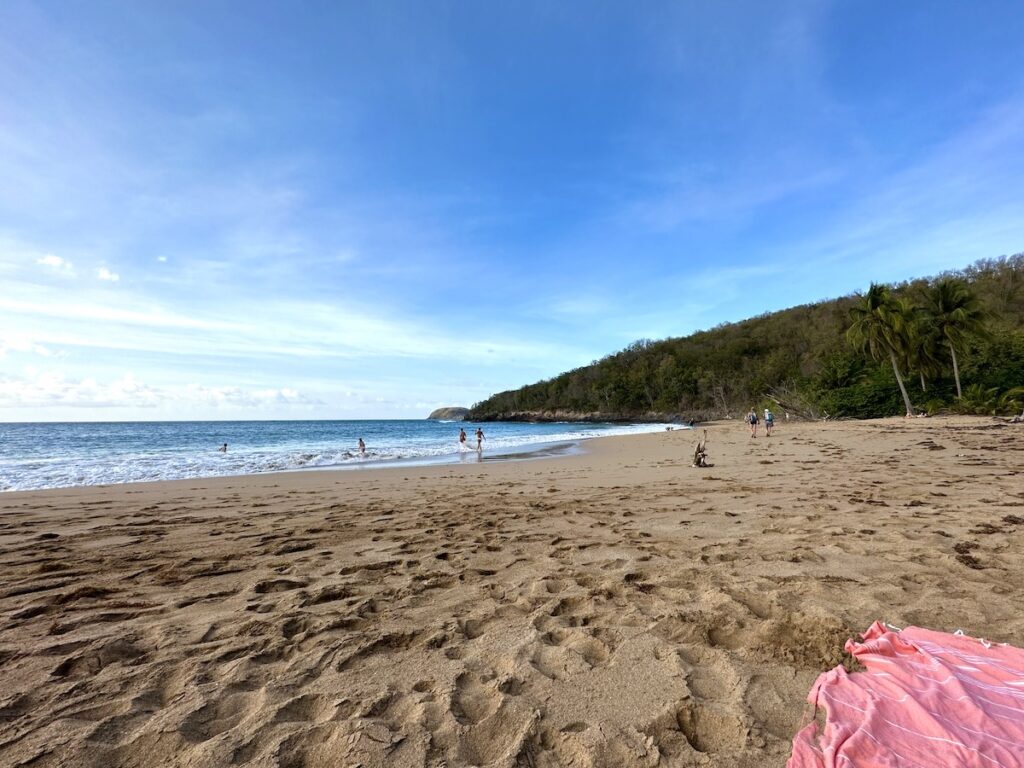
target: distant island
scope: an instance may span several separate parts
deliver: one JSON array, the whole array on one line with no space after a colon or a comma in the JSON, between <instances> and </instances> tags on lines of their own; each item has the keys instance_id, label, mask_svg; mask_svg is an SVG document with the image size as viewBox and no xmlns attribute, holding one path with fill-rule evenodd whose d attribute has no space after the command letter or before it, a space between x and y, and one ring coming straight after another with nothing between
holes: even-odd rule
<instances>
[{"instance_id":1,"label":"distant island","mask_svg":"<svg viewBox=\"0 0 1024 768\"><path fill-rule=\"evenodd\" d=\"M452 406L439 408L431 412L427 419L430 420L456 421L460 421L464 420L469 412L469 408Z\"/></svg>"},{"instance_id":2,"label":"distant island","mask_svg":"<svg viewBox=\"0 0 1024 768\"><path fill-rule=\"evenodd\" d=\"M474 405L466 418L475 421L700 421L738 417L753 409L771 408L782 418L870 418L908 413L1022 414L1024 394L1024 254L979 261L964 269L893 285L865 285L865 292L783 310L693 333L689 336L656 341L641 339L621 351L550 379L496 394Z\"/></svg>"}]
</instances>

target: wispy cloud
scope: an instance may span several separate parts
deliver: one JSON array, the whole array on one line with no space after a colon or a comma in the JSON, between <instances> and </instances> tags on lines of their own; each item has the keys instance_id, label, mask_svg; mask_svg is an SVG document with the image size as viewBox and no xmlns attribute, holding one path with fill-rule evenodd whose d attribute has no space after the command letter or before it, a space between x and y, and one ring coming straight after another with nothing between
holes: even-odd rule
<instances>
[{"instance_id":1,"label":"wispy cloud","mask_svg":"<svg viewBox=\"0 0 1024 768\"><path fill-rule=\"evenodd\" d=\"M103 265L97 269L97 278L102 281L115 282L120 280L119 274L113 272Z\"/></svg>"},{"instance_id":2,"label":"wispy cloud","mask_svg":"<svg viewBox=\"0 0 1024 768\"><path fill-rule=\"evenodd\" d=\"M1024 249L1024 219L1018 214L1024 204L1018 181L1024 173L1024 94L1017 95L985 111L967 126L932 147L923 149L919 157L884 175L864 181L859 194L833 215L816 223L813 234L782 249L766 249L770 262L789 271L812 257L819 266L829 265L862 281L899 279L963 266L977 259Z\"/></svg>"},{"instance_id":3,"label":"wispy cloud","mask_svg":"<svg viewBox=\"0 0 1024 768\"><path fill-rule=\"evenodd\" d=\"M202 319L159 308L147 309L70 301L53 302L42 298L35 300L23 300L0 297L0 310L28 317L45 317L75 322L86 321L127 325L133 327L177 328L199 330L214 330L221 331L246 328L242 323Z\"/></svg>"},{"instance_id":4,"label":"wispy cloud","mask_svg":"<svg viewBox=\"0 0 1024 768\"><path fill-rule=\"evenodd\" d=\"M842 179L845 172L838 167L809 169L805 172L794 173L781 162L773 167L757 169L750 168L737 172L733 169L717 169L706 172L679 172L677 178L664 181L664 191L653 197L630 203L624 213L624 222L634 222L653 231L670 231L685 223L710 224L723 220L743 218L767 206L779 203L794 195L807 193L836 183Z\"/></svg>"},{"instance_id":5,"label":"wispy cloud","mask_svg":"<svg viewBox=\"0 0 1024 768\"><path fill-rule=\"evenodd\" d=\"M537 339L526 340L474 334L471 326L452 331L429 320L369 306L336 306L315 302L263 301L256 313L246 302L233 302L194 311L192 316L161 307L150 300L146 309L136 299L107 296L104 304L50 300L41 296L31 299L0 298L0 319L6 314L29 321L32 338L42 344L116 350L131 350L180 356L319 358L408 358L438 360L474 360L480 366L507 363L508 359L529 360L579 359L580 351Z\"/></svg>"}]
</instances>

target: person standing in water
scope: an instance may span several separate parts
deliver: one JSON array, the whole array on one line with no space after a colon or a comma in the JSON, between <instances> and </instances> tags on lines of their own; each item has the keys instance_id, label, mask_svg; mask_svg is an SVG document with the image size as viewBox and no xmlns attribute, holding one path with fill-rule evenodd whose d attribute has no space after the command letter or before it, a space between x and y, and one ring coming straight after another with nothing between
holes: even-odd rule
<instances>
[{"instance_id":1,"label":"person standing in water","mask_svg":"<svg viewBox=\"0 0 1024 768\"><path fill-rule=\"evenodd\" d=\"M478 452L482 451L482 442L484 438L484 434L479 426L476 432L477 442L477 450Z\"/></svg>"},{"instance_id":2,"label":"person standing in water","mask_svg":"<svg viewBox=\"0 0 1024 768\"><path fill-rule=\"evenodd\" d=\"M364 441L361 437L358 440L358 448L360 456L365 456L366 448Z\"/></svg>"},{"instance_id":3,"label":"person standing in water","mask_svg":"<svg viewBox=\"0 0 1024 768\"><path fill-rule=\"evenodd\" d=\"M228 444L224 443L221 447L217 449L219 453L220 452L225 453L227 452Z\"/></svg>"},{"instance_id":4,"label":"person standing in water","mask_svg":"<svg viewBox=\"0 0 1024 768\"><path fill-rule=\"evenodd\" d=\"M464 428L460 428L459 441L460 446L460 450L466 448L467 435Z\"/></svg>"}]
</instances>

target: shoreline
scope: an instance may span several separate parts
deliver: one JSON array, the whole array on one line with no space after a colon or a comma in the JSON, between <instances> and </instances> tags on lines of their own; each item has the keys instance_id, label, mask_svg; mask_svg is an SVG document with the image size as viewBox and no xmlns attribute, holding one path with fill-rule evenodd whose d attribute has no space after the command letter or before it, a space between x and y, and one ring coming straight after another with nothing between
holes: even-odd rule
<instances>
[{"instance_id":1,"label":"shoreline","mask_svg":"<svg viewBox=\"0 0 1024 768\"><path fill-rule=\"evenodd\" d=\"M158 492L162 488L169 490L196 490L200 487L212 490L236 487L240 483L251 480L254 486L265 489L272 480L276 488L281 478L298 477L320 480L318 485L329 486L335 476L355 475L370 478L378 472L388 477L402 470L422 470L431 475L455 468L471 469L521 463L560 460L597 453L602 449L593 447L603 442L643 438L664 433L658 432L602 436L563 442L556 442L530 445L527 451L489 456L485 451L481 461L476 460L476 450L467 450L462 457L458 454L429 461L414 459L352 465L322 466L233 475L219 475L200 477L133 481L121 483L69 486L52 488L6 491L0 492L0 521L6 508L20 497L52 494L70 498L78 493L102 496L106 492Z\"/></svg>"},{"instance_id":2,"label":"shoreline","mask_svg":"<svg viewBox=\"0 0 1024 768\"><path fill-rule=\"evenodd\" d=\"M581 444L597 439L635 434L649 434L657 431L645 425L631 425L636 430L590 436L585 434L524 435L512 437L499 435L495 444L478 452L474 447L452 447L448 452L436 453L436 446L409 446L407 450L413 455L388 455L388 448L382 452L372 450L362 457L344 450L345 460L337 460L333 463L321 463L322 456L330 454L331 447L318 446L302 451L295 447L275 446L259 447L245 446L232 452L231 458L241 457L244 466L231 467L226 472L218 471L215 465L192 469L198 473L181 477L143 478L0 490L0 495L30 491L67 489L81 487L113 487L138 483L197 480L202 481L214 478L238 478L282 473L328 471L326 472L429 466L483 462L531 460L540 456L570 454ZM125 462L152 458L143 450L138 453L126 452L118 461ZM62 458L46 457L45 462L74 466L75 456ZM270 468L261 469L258 464L251 464L255 457L265 465L274 450L278 451ZM92 456L84 459L86 468L96 470ZM179 465L186 460L185 454L169 457ZM280 466L281 462L294 461L300 456L302 461L293 466ZM205 452L192 457L210 458ZM313 458L319 461L304 463ZM174 468L170 474L179 474Z\"/></svg>"},{"instance_id":3,"label":"shoreline","mask_svg":"<svg viewBox=\"0 0 1024 768\"><path fill-rule=\"evenodd\" d=\"M751 439L740 421L707 425L711 468L690 468L694 436L689 430L594 438L583 452L554 460L504 461L339 472L321 470L0 493L0 692L0 762L94 766L345 765L384 766L657 765L783 768L814 677L843 661L843 644L875 620L971 634L1024 647L1018 597L1024 588L1022 428L975 416L930 419L780 424L774 437Z\"/></svg>"}]
</instances>

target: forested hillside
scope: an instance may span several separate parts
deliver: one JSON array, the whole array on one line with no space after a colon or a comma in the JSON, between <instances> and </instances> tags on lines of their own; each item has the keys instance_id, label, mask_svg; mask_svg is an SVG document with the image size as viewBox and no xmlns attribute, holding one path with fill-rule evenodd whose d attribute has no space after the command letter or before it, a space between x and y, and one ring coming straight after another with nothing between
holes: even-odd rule
<instances>
[{"instance_id":1,"label":"forested hillside","mask_svg":"<svg viewBox=\"0 0 1024 768\"><path fill-rule=\"evenodd\" d=\"M905 405L893 368L899 371L913 409L929 412L952 410L981 413L1021 411L1024 396L1024 254L980 261L963 270L892 286L874 286L864 294L800 306L677 338L659 341L641 340L592 364L516 390L499 393L472 407L472 419L708 419L737 415L753 406L787 410L799 416L862 418L903 414ZM959 398L951 358L955 357L963 390Z\"/></svg>"}]
</instances>

